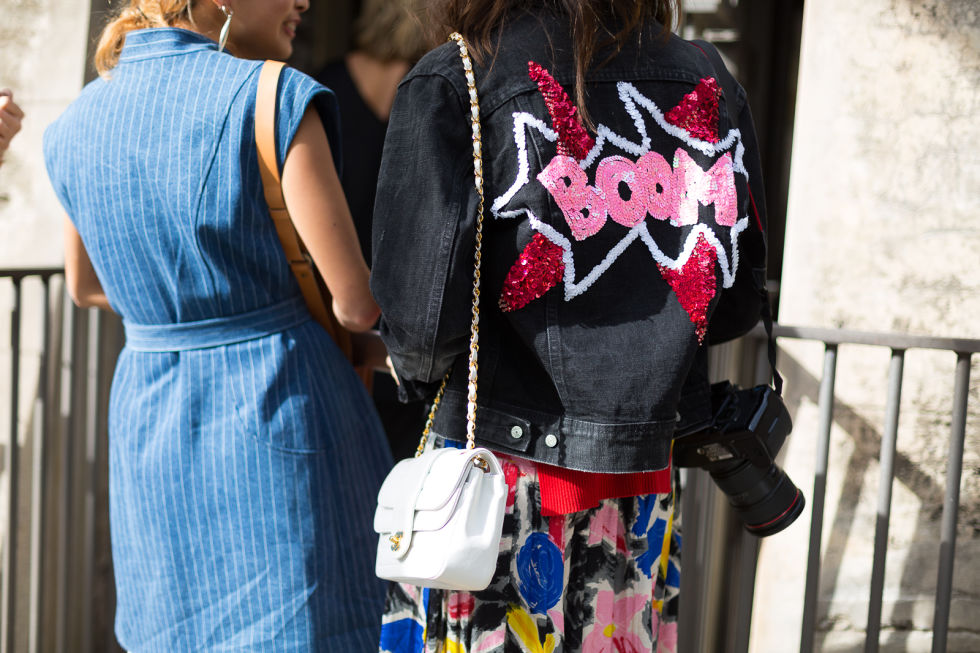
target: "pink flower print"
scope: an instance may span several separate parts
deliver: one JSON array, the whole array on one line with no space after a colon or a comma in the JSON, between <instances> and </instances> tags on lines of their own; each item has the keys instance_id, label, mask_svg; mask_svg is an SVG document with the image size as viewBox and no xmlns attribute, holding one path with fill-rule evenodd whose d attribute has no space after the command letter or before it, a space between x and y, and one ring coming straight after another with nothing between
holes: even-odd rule
<instances>
[{"instance_id":1,"label":"pink flower print","mask_svg":"<svg viewBox=\"0 0 980 653\"><path fill-rule=\"evenodd\" d=\"M555 631L562 639L564 637L565 629L565 618L564 613L560 607L549 610L547 614L551 621Z\"/></svg>"},{"instance_id":2,"label":"pink flower print","mask_svg":"<svg viewBox=\"0 0 980 653\"><path fill-rule=\"evenodd\" d=\"M503 462L502 468L508 488L508 493L506 503L506 509L511 510L515 502L516 491L516 487L519 477L523 475L518 466L510 462Z\"/></svg>"},{"instance_id":3,"label":"pink flower print","mask_svg":"<svg viewBox=\"0 0 980 653\"><path fill-rule=\"evenodd\" d=\"M449 618L454 621L467 618L472 614L475 604L475 599L472 594L465 592L452 592L449 597L448 602L448 610Z\"/></svg>"},{"instance_id":4,"label":"pink flower print","mask_svg":"<svg viewBox=\"0 0 980 653\"><path fill-rule=\"evenodd\" d=\"M549 536L563 554L565 549L565 538L564 534L565 530L565 516L552 516L547 518L549 523L548 530Z\"/></svg>"},{"instance_id":5,"label":"pink flower print","mask_svg":"<svg viewBox=\"0 0 980 653\"><path fill-rule=\"evenodd\" d=\"M632 631L634 627L639 627L638 623L634 624L635 619L647 603L646 597L637 595L616 600L613 591L600 591L597 596L595 619L593 629L584 640L582 649L583 653L638 653L644 650L642 642L637 634Z\"/></svg>"},{"instance_id":6,"label":"pink flower print","mask_svg":"<svg viewBox=\"0 0 980 653\"><path fill-rule=\"evenodd\" d=\"M504 630L494 630L481 636L473 649L473 653L485 653L490 651L501 650L505 643L508 633Z\"/></svg>"},{"instance_id":7,"label":"pink flower print","mask_svg":"<svg viewBox=\"0 0 980 653\"><path fill-rule=\"evenodd\" d=\"M590 546L595 546L607 539L619 552L627 553L624 534L625 528L620 516L619 510L611 504L606 504L591 518L589 529L589 535L587 543Z\"/></svg>"},{"instance_id":8,"label":"pink flower print","mask_svg":"<svg viewBox=\"0 0 980 653\"><path fill-rule=\"evenodd\" d=\"M659 623L658 636L657 653L676 653L677 649L677 622L661 622Z\"/></svg>"}]
</instances>

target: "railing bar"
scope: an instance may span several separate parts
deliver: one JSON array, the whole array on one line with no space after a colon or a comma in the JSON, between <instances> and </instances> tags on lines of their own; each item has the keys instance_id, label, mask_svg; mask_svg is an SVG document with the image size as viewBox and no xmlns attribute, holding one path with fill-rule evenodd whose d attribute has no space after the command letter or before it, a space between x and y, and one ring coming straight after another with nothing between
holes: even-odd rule
<instances>
[{"instance_id":1,"label":"railing bar","mask_svg":"<svg viewBox=\"0 0 980 653\"><path fill-rule=\"evenodd\" d=\"M739 533L738 552L735 577L738 581L735 586L734 599L734 622L731 627L731 651L738 653L744 653L749 650L758 558L760 549L760 538L751 535L743 531Z\"/></svg>"},{"instance_id":2,"label":"railing bar","mask_svg":"<svg viewBox=\"0 0 980 653\"><path fill-rule=\"evenodd\" d=\"M896 348L892 353L890 366L884 430L881 446L878 503L874 547L874 552L864 653L877 653L879 646L883 595L895 461L904 364L904 351Z\"/></svg>"},{"instance_id":3,"label":"railing bar","mask_svg":"<svg viewBox=\"0 0 980 653\"><path fill-rule=\"evenodd\" d=\"M43 558L42 554L45 541L45 502L49 479L47 459L47 435L49 360L49 351L51 336L50 278L43 278L43 337L39 360L39 380L35 407L33 440L34 454L32 474L32 514L31 518L30 605L28 624L28 649L30 653L36 653L41 650L42 642L41 616L44 603L44 593L42 572Z\"/></svg>"},{"instance_id":4,"label":"railing bar","mask_svg":"<svg viewBox=\"0 0 980 653\"><path fill-rule=\"evenodd\" d=\"M87 401L88 367L92 354L89 345L89 330L88 310L73 306L74 337L72 363L72 384L71 395L72 417L70 435L71 445L68 480L71 484L70 509L68 524L69 547L68 554L68 593L69 609L66 622L66 632L71 650L78 651L81 645L82 635L90 605L88 589L84 582L85 568L85 556L86 448L87 423L89 407Z\"/></svg>"},{"instance_id":5,"label":"railing bar","mask_svg":"<svg viewBox=\"0 0 980 653\"><path fill-rule=\"evenodd\" d=\"M16 590L17 535L19 498L19 402L20 368L20 317L22 305L21 279L13 278L13 305L11 316L10 428L5 457L5 474L8 485L6 531L4 535L1 608L2 614L2 626L0 626L0 650L10 653L14 651L16 604L14 599Z\"/></svg>"},{"instance_id":6,"label":"railing bar","mask_svg":"<svg viewBox=\"0 0 980 653\"><path fill-rule=\"evenodd\" d=\"M819 583L822 534L831 430L833 421L834 394L837 357L837 345L828 342L825 349L823 374L819 395L820 420L818 434L810 535L801 639L801 653L809 653L813 651L815 637Z\"/></svg>"},{"instance_id":7,"label":"railing bar","mask_svg":"<svg viewBox=\"0 0 980 653\"><path fill-rule=\"evenodd\" d=\"M62 293L66 327L63 332L63 354L61 368L61 401L60 448L59 455L61 460L63 476L58 503L58 532L56 549L57 567L57 582L55 628L55 651L61 652L67 650L70 563L68 542L71 537L71 512L70 507L73 495L74 475L73 453L74 449L73 416L77 407L73 389L75 371L79 354L78 337L80 311L68 301L67 294Z\"/></svg>"},{"instance_id":8,"label":"railing bar","mask_svg":"<svg viewBox=\"0 0 980 653\"><path fill-rule=\"evenodd\" d=\"M14 280L18 280L27 277L41 277L45 282L53 276L58 275L63 273L63 268L57 267L38 267L36 268L14 268L0 269L0 278L10 278Z\"/></svg>"},{"instance_id":9,"label":"railing bar","mask_svg":"<svg viewBox=\"0 0 980 653\"><path fill-rule=\"evenodd\" d=\"M895 349L929 349L948 350L960 352L980 353L980 339L944 338L901 334L868 332L852 330L811 327L802 327L783 325L774 325L773 332L776 337L818 341L833 345L848 344L879 346ZM756 337L765 338L765 332L761 325L755 328L752 333Z\"/></svg>"},{"instance_id":10,"label":"railing bar","mask_svg":"<svg viewBox=\"0 0 980 653\"><path fill-rule=\"evenodd\" d=\"M945 653L946 647L952 589L956 540L956 527L958 519L959 493L961 479L966 425L971 356L968 352L958 352L954 392L951 434L947 468L945 498L942 516L940 554L934 622L932 653Z\"/></svg>"},{"instance_id":11,"label":"railing bar","mask_svg":"<svg viewBox=\"0 0 980 653\"><path fill-rule=\"evenodd\" d=\"M86 414L85 423L84 508L82 574L81 586L86 596L94 596L96 480L96 450L98 437L99 365L101 354L100 338L101 322L100 310L90 308L87 312L88 322L88 338L85 394ZM78 649L80 653L87 653L91 650L92 638L92 606L90 601L82 601L80 621L82 628L81 645Z\"/></svg>"}]
</instances>

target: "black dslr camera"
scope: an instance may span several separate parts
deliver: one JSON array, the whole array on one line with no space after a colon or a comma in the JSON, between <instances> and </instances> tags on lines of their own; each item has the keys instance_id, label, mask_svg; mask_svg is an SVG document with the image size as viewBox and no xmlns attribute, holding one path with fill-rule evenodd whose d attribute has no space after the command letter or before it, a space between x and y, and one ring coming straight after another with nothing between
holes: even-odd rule
<instances>
[{"instance_id":1,"label":"black dslr camera","mask_svg":"<svg viewBox=\"0 0 980 653\"><path fill-rule=\"evenodd\" d=\"M726 381L711 385L712 420L705 427L685 427L682 421L673 441L673 464L680 467L698 467L706 469L733 506L748 532L761 537L777 533L792 523L801 513L805 504L804 496L774 460L792 426L788 412L780 396L767 385L742 390Z\"/></svg>"}]
</instances>

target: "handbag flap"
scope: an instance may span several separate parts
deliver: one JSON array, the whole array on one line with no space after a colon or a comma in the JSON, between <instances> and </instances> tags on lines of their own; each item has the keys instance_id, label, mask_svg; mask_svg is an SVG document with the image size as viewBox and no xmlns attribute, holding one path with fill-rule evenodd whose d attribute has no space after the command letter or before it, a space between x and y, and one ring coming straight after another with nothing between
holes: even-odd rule
<instances>
[{"instance_id":1,"label":"handbag flap","mask_svg":"<svg viewBox=\"0 0 980 653\"><path fill-rule=\"evenodd\" d=\"M415 502L431 467L444 450L427 452L422 456L400 460L386 477L379 491L377 508L374 519L374 530L379 533L389 533L411 527L411 517L414 513ZM410 516L407 525L405 517L406 513Z\"/></svg>"},{"instance_id":2,"label":"handbag flap","mask_svg":"<svg viewBox=\"0 0 980 653\"><path fill-rule=\"evenodd\" d=\"M445 514L450 514L468 474L475 469L473 460L478 457L486 461L489 473L503 473L498 462L491 452L481 448L469 450L448 448L426 452L421 456L400 461L387 476L379 492L377 509L374 518L374 530L380 534L400 533L406 541L403 550L407 550L412 531L421 527L425 530L430 530L445 522Z\"/></svg>"},{"instance_id":3,"label":"handbag flap","mask_svg":"<svg viewBox=\"0 0 980 653\"><path fill-rule=\"evenodd\" d=\"M457 450L449 449L451 453L440 457L434 462L420 491L415 504L415 511L438 511L450 504L458 494L468 473L473 469L472 460L474 456L472 450Z\"/></svg>"}]
</instances>

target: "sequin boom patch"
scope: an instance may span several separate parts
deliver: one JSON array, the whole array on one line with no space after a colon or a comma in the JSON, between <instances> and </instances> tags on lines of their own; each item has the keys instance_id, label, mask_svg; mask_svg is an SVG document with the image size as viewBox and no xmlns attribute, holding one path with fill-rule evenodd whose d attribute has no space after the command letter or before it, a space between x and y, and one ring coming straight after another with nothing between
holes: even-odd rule
<instances>
[{"instance_id":1,"label":"sequin boom patch","mask_svg":"<svg viewBox=\"0 0 980 653\"><path fill-rule=\"evenodd\" d=\"M663 280L669 284L694 325L698 341L705 339L708 306L716 291L716 269L720 269L723 287L731 287L738 267L738 234L748 227L748 216L740 216L734 175L749 177L742 160L744 152L739 129L732 129L721 139L718 130L720 88L715 79L704 79L666 114L628 82L617 83L618 94L639 138L635 139L599 124L594 138L587 132L574 105L560 84L541 66L529 61L529 76L537 85L547 107L550 125L527 112L514 112L514 139L518 155L518 174L512 186L494 201L490 210L497 219L526 218L536 233L507 274L498 303L503 311L518 310L563 282L567 301L586 291L634 241L640 241L649 251ZM556 155L534 177L548 192L567 221L571 241L554 226L538 218L529 207L514 204L520 190L532 182L526 135L532 129L556 146ZM579 275L575 263L575 242L586 240L607 226L609 220L627 229L601 262ZM648 216L684 231L680 251L665 251L647 228ZM652 149L647 127L651 123L679 142L670 160ZM699 220L700 205L714 208L713 225ZM694 159L693 151L702 154L705 168ZM608 147L620 152L603 154ZM591 182L588 171L594 167Z\"/></svg>"}]
</instances>

